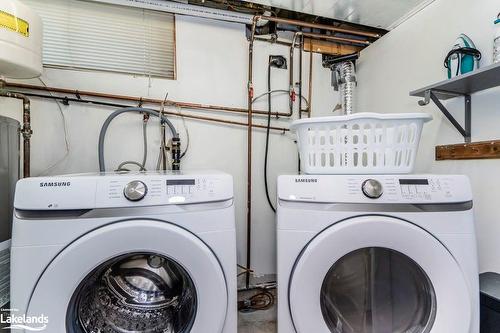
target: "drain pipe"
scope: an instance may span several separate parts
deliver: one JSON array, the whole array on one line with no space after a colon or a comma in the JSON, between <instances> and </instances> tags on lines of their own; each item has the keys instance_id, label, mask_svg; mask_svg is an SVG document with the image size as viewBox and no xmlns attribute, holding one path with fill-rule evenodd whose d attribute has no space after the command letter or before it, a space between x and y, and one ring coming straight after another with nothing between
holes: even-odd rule
<instances>
[{"instance_id":1,"label":"drain pipe","mask_svg":"<svg viewBox=\"0 0 500 333\"><path fill-rule=\"evenodd\" d=\"M30 105L30 101L28 97L22 94L14 92L11 92L5 89L7 83L2 79L0 79L0 97L4 97L22 100L23 104L23 126L21 129L21 133L23 137L23 177L25 178L30 177L30 140L33 132L31 128Z\"/></svg>"}]
</instances>

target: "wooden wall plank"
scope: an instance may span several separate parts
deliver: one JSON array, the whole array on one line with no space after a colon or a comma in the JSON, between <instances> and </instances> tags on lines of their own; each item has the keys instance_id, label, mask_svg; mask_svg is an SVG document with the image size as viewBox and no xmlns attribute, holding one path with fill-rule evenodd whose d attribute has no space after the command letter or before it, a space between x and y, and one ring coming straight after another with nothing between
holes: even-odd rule
<instances>
[{"instance_id":1,"label":"wooden wall plank","mask_svg":"<svg viewBox=\"0 0 500 333\"><path fill-rule=\"evenodd\" d=\"M335 55L347 55L359 52L363 49L363 47L351 45L347 45L330 42L329 41L306 38L304 40L304 51L311 51L317 53Z\"/></svg>"},{"instance_id":2,"label":"wooden wall plank","mask_svg":"<svg viewBox=\"0 0 500 333\"><path fill-rule=\"evenodd\" d=\"M493 159L500 158L500 140L489 140L491 141L486 141L469 143L437 146L435 152L436 160L456 160L479 159Z\"/></svg>"}]
</instances>

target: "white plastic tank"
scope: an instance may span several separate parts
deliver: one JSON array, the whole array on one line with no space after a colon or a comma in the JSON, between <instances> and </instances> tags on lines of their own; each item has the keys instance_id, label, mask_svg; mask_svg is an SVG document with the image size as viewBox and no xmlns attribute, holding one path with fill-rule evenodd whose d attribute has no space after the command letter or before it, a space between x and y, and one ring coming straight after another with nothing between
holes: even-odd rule
<instances>
[{"instance_id":1,"label":"white plastic tank","mask_svg":"<svg viewBox=\"0 0 500 333\"><path fill-rule=\"evenodd\" d=\"M41 18L31 9L17 0L0 0L0 76L23 79L37 77L41 75L42 71L42 43L43 27Z\"/></svg>"}]
</instances>

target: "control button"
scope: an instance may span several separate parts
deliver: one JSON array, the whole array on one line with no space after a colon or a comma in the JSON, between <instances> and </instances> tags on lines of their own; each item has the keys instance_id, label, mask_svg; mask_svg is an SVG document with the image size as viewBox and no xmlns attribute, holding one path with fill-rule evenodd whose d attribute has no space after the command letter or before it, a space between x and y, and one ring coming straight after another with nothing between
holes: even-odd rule
<instances>
[{"instance_id":1,"label":"control button","mask_svg":"<svg viewBox=\"0 0 500 333\"><path fill-rule=\"evenodd\" d=\"M373 199L376 199L382 196L383 192L383 188L382 184L378 181L374 179L368 179L363 182L362 187L362 191L366 197Z\"/></svg>"},{"instance_id":2,"label":"control button","mask_svg":"<svg viewBox=\"0 0 500 333\"><path fill-rule=\"evenodd\" d=\"M126 185L124 189L124 195L128 200L133 201L139 201L143 199L147 193L148 189L145 183L141 181L132 181Z\"/></svg>"}]
</instances>

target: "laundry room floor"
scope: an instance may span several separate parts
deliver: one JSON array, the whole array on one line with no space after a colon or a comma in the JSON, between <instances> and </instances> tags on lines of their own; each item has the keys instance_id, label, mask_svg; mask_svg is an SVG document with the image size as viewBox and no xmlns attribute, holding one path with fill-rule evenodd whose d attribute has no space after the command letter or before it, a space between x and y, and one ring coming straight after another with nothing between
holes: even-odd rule
<instances>
[{"instance_id":1,"label":"laundry room floor","mask_svg":"<svg viewBox=\"0 0 500 333\"><path fill-rule=\"evenodd\" d=\"M247 313L243 313L239 312L238 317L238 333L277 333L277 328L276 319L277 315L276 304L268 310L262 311L256 311ZM239 299L246 298L252 295L251 292L247 292L239 294Z\"/></svg>"}]
</instances>

